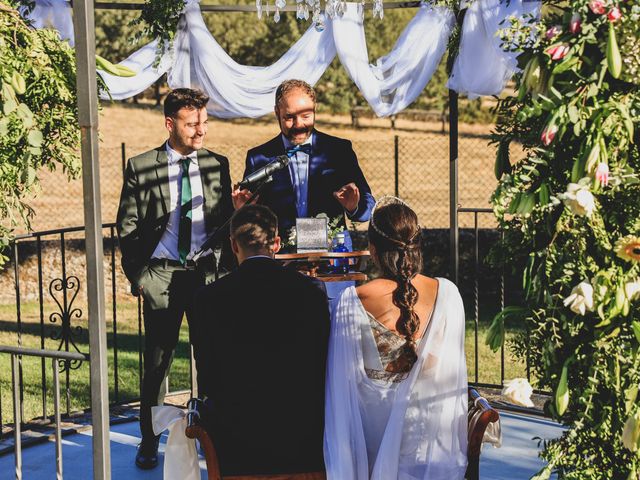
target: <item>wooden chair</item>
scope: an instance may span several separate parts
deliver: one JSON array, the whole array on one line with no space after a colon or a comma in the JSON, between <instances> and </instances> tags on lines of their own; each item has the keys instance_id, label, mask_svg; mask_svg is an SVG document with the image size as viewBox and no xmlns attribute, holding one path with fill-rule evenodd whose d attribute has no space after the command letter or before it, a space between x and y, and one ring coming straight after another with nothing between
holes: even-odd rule
<instances>
[{"instance_id":1,"label":"wooden chair","mask_svg":"<svg viewBox=\"0 0 640 480\"><path fill-rule=\"evenodd\" d=\"M468 480L479 480L479 460L483 436L489 423L498 421L500 414L473 388L469 388L468 437L468 465L465 477ZM186 435L199 441L206 460L208 480L222 480L217 454L210 436L203 427L199 420L202 403L199 399L191 399L188 403L188 407ZM325 480L325 474L321 472L288 475L227 476L224 480L256 480L260 479L269 480Z\"/></svg>"},{"instance_id":2,"label":"wooden chair","mask_svg":"<svg viewBox=\"0 0 640 480\"><path fill-rule=\"evenodd\" d=\"M187 404L188 411L187 418L188 425L185 431L186 436L190 438L197 439L200 443L206 462L208 480L223 480L220 470L217 454L211 438L206 431L199 420L203 405L201 400L193 398ZM255 475L225 476L224 480L326 480L326 475L322 472L313 472L311 473L288 474L278 475Z\"/></svg>"},{"instance_id":3,"label":"wooden chair","mask_svg":"<svg viewBox=\"0 0 640 480\"><path fill-rule=\"evenodd\" d=\"M476 389L470 387L468 393L469 399L468 422L468 464L465 478L468 480L479 480L479 461L484 434L488 425L499 420L499 415L497 411L491 407L487 400L480 396Z\"/></svg>"}]
</instances>

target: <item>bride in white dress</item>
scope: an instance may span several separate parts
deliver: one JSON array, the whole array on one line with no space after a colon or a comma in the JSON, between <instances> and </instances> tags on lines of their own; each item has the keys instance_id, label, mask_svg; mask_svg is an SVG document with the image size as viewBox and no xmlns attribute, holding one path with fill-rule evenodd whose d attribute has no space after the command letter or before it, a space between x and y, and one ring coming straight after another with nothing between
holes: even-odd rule
<instances>
[{"instance_id":1,"label":"bride in white dress","mask_svg":"<svg viewBox=\"0 0 640 480\"><path fill-rule=\"evenodd\" d=\"M328 480L455 480L464 478L467 460L467 377L464 349L464 313L462 300L456 286L445 278L430 278L420 274L422 263L421 235L415 212L397 198L385 197L376 205L370 221L369 234L371 254L382 276L360 287L345 290L333 314L327 370L325 434L324 454Z\"/></svg>"}]
</instances>

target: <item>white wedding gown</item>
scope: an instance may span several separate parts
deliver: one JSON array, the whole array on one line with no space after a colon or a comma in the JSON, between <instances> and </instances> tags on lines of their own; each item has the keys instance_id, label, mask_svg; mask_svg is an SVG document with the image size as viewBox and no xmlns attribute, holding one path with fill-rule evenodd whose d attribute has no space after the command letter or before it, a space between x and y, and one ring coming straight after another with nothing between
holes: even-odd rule
<instances>
[{"instance_id":1,"label":"white wedding gown","mask_svg":"<svg viewBox=\"0 0 640 480\"><path fill-rule=\"evenodd\" d=\"M370 379L364 369L382 369L367 313L359 299L354 286L344 291L333 314L327 370L326 407L324 453L328 480L463 480L467 462L467 376L464 349L464 307L457 287L447 279L439 278L439 289L431 320L424 335L418 344L418 358L407 378L398 382Z\"/></svg>"}]
</instances>

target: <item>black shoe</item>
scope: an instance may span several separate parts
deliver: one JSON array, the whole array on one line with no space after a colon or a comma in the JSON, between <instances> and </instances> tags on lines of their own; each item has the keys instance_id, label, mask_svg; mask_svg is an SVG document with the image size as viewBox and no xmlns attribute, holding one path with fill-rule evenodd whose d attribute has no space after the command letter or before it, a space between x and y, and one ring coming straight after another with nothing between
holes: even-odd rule
<instances>
[{"instance_id":1,"label":"black shoe","mask_svg":"<svg viewBox=\"0 0 640 480\"><path fill-rule=\"evenodd\" d=\"M158 463L158 447L159 439L153 439L150 441L145 441L144 439L138 447L135 462L136 466L142 469L152 469L156 467Z\"/></svg>"}]
</instances>

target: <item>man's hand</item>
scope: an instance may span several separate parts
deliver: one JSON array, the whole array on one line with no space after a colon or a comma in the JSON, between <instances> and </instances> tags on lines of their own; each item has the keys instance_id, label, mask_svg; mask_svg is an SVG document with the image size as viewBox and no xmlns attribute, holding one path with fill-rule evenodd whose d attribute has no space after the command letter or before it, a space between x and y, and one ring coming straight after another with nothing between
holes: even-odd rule
<instances>
[{"instance_id":1,"label":"man's hand","mask_svg":"<svg viewBox=\"0 0 640 480\"><path fill-rule=\"evenodd\" d=\"M247 189L239 189L239 185L237 184L233 187L232 196L232 202L235 210L239 209L244 205L250 200L254 200L253 194ZM255 197L256 201L258 197Z\"/></svg>"},{"instance_id":2,"label":"man's hand","mask_svg":"<svg viewBox=\"0 0 640 480\"><path fill-rule=\"evenodd\" d=\"M354 182L342 186L338 191L332 193L335 199L340 203L346 212L350 214L356 212L360 198L360 193L358 188Z\"/></svg>"}]
</instances>

